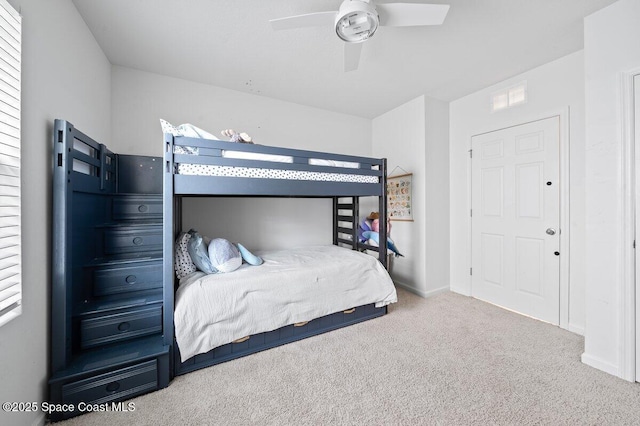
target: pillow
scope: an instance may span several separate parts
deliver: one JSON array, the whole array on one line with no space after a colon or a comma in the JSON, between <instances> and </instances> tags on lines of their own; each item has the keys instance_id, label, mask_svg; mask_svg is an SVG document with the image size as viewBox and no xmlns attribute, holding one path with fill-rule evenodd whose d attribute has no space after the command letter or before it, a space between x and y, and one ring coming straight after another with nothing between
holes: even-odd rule
<instances>
[{"instance_id":1,"label":"pillow","mask_svg":"<svg viewBox=\"0 0 640 426\"><path fill-rule=\"evenodd\" d=\"M185 232L181 232L178 237L175 244L175 254L174 267L177 278L181 279L196 271L196 266L193 262L190 256L187 248L191 235Z\"/></svg>"},{"instance_id":2,"label":"pillow","mask_svg":"<svg viewBox=\"0 0 640 426\"><path fill-rule=\"evenodd\" d=\"M243 260L249 264L255 266L261 265L263 262L262 258L253 254L247 249L239 243L236 243L237 247L240 252L241 255Z\"/></svg>"},{"instance_id":3,"label":"pillow","mask_svg":"<svg viewBox=\"0 0 640 426\"><path fill-rule=\"evenodd\" d=\"M218 271L213 266L208 256L206 244L203 240L202 236L192 229L188 232L191 236L187 244L187 249L192 261L199 270L208 274L217 273Z\"/></svg>"},{"instance_id":4,"label":"pillow","mask_svg":"<svg viewBox=\"0 0 640 426\"><path fill-rule=\"evenodd\" d=\"M207 139L220 140L212 134L189 123L179 125L177 127L162 119L160 119L161 126L163 133L169 133L175 136L183 136L195 138L202 138Z\"/></svg>"},{"instance_id":5,"label":"pillow","mask_svg":"<svg viewBox=\"0 0 640 426\"><path fill-rule=\"evenodd\" d=\"M210 243L208 247L208 255L213 267L220 272L232 272L242 265L242 257L237 247L226 239L218 238L214 238Z\"/></svg>"},{"instance_id":6,"label":"pillow","mask_svg":"<svg viewBox=\"0 0 640 426\"><path fill-rule=\"evenodd\" d=\"M364 232L371 231L371 221L367 219L362 219L358 227L358 235L359 239L362 243L366 242L368 238L365 238L363 234Z\"/></svg>"}]
</instances>

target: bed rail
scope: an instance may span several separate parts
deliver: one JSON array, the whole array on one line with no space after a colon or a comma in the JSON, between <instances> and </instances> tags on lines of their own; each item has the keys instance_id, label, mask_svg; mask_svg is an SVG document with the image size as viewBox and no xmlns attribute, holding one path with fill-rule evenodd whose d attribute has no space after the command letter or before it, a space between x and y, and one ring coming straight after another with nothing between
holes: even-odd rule
<instances>
[{"instance_id":1,"label":"bed rail","mask_svg":"<svg viewBox=\"0 0 640 426\"><path fill-rule=\"evenodd\" d=\"M165 173L173 175L172 190L175 195L245 195L326 197L337 196L381 196L385 191L382 183L387 178L383 159L309 151L223 141L181 137L165 134ZM289 162L271 161L260 159L250 159L242 156L246 154L286 157ZM207 173L212 170L212 175L194 174L193 170L207 166L214 166L206 169ZM185 153L185 150L197 150L197 155ZM224 156L230 153L237 154L242 158ZM331 165L320 165L316 163L328 163ZM182 169L186 165L189 170ZM351 167L344 163L351 163Z\"/></svg>"},{"instance_id":2,"label":"bed rail","mask_svg":"<svg viewBox=\"0 0 640 426\"><path fill-rule=\"evenodd\" d=\"M108 150L105 145L100 144L77 129L68 121L56 119L54 123L53 143L54 149L53 164L53 173L54 177L52 211L52 227L57 230L52 234L52 272L51 301L56 308L51 314L52 320L51 329L52 335L57 336L60 342L71 341L72 330L71 321L67 321L72 311L72 301L66 289L73 285L73 273L66 268L67 260L72 258L74 242L71 227L74 192L94 194L108 194L114 192L116 185L116 167L115 154ZM71 345L57 344L51 347L51 367L53 371L63 370L72 358Z\"/></svg>"},{"instance_id":3,"label":"bed rail","mask_svg":"<svg viewBox=\"0 0 640 426\"><path fill-rule=\"evenodd\" d=\"M116 178L116 156L105 145L97 142L82 132L78 130L70 123L64 120L55 120L54 126L55 142L55 172L66 174L69 189L83 192L100 193L106 193L114 191L117 185Z\"/></svg>"}]
</instances>

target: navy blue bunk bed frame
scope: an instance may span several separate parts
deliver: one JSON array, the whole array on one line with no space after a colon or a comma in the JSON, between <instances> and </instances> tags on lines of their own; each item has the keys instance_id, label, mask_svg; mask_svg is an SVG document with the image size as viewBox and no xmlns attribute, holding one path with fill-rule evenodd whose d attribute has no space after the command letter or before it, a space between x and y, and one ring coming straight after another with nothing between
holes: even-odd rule
<instances>
[{"instance_id":1,"label":"navy blue bunk bed frame","mask_svg":"<svg viewBox=\"0 0 640 426\"><path fill-rule=\"evenodd\" d=\"M220 141L182 137L164 134L164 180L163 184L164 250L163 270L165 286L171 286L174 291L177 287L174 269L174 242L181 229L182 198L196 196L218 196L331 198L333 202L333 244L355 250L377 252L380 262L387 268L387 251L384 244L378 247L360 243L357 234L359 215L359 197L378 197L378 209L381 217L387 217L386 178L386 159L379 159ZM377 308L371 304L346 311L332 314L310 321L302 326L291 325L269 332L262 333L224 345L181 362L178 346L174 337L173 352L173 375L179 375L332 330L384 315L388 312L386 307ZM375 183L339 182L218 176L188 175L178 174L177 165L182 164L261 168L292 171L337 173L366 176L375 176ZM221 155L224 150L276 155L293 157L293 163L276 163L265 161L226 158ZM361 167L356 169L308 164L311 158L318 159L359 163ZM198 155L174 154L174 146L198 148ZM386 241L387 225L386 220L380 220L380 241ZM165 303L165 309L169 309L169 304Z\"/></svg>"}]
</instances>

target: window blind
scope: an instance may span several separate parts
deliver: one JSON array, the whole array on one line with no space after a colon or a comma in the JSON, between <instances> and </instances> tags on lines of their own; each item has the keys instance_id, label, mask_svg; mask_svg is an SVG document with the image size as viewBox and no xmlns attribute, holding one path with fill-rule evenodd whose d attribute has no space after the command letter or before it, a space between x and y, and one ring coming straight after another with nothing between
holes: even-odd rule
<instances>
[{"instance_id":1,"label":"window blind","mask_svg":"<svg viewBox=\"0 0 640 426\"><path fill-rule=\"evenodd\" d=\"M0 0L0 326L21 314L22 307L21 224L20 146L21 60L21 17L6 0Z\"/></svg>"}]
</instances>

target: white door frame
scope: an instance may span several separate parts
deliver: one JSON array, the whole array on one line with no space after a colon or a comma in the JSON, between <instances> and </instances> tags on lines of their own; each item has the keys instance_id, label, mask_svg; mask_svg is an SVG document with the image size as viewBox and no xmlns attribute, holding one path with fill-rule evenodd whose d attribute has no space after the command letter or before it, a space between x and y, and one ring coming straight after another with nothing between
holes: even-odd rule
<instances>
[{"instance_id":1,"label":"white door frame","mask_svg":"<svg viewBox=\"0 0 640 426\"><path fill-rule=\"evenodd\" d=\"M640 188L640 150L634 149L635 142L634 89L634 77L640 74L640 67L620 74L621 106L622 170L623 195L621 240L622 244L622 258L623 264L621 281L622 285L618 292L619 317L620 329L618 339L620 343L619 362L619 376L625 380L634 381L638 379L637 369L640 369L636 361L636 304L640 298L640 285L636 282L640 275L640 264L639 251L634 248L636 241L636 230L640 228L640 217L635 216L640 213L640 198L636 193Z\"/></svg>"},{"instance_id":2,"label":"white door frame","mask_svg":"<svg viewBox=\"0 0 640 426\"><path fill-rule=\"evenodd\" d=\"M559 117L559 145L560 209L560 292L559 299L560 308L559 319L559 327L580 334L584 334L584 330L572 327L569 321L569 283L570 235L570 177L569 170L570 151L569 146L570 110L568 106L561 109L552 111L534 118L515 123L511 123L499 128L473 135L469 140L469 148L470 152L473 137L500 130L554 117ZM471 160L468 164L469 181L468 186L468 205L472 206L472 168ZM469 217L468 227L469 231L468 238L469 255L470 264L472 260L471 243L472 234L471 217ZM472 293L472 283L470 278L470 288Z\"/></svg>"}]
</instances>

